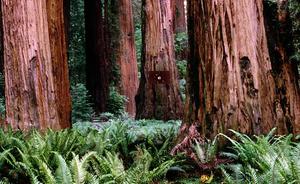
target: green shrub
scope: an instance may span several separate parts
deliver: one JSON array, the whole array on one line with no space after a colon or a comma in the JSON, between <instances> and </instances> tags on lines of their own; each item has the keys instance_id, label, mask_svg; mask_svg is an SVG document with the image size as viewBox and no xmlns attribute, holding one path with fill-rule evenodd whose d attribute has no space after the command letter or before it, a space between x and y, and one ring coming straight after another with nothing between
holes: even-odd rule
<instances>
[{"instance_id":1,"label":"green shrub","mask_svg":"<svg viewBox=\"0 0 300 184\"><path fill-rule=\"evenodd\" d=\"M121 95L120 94L115 87L110 87L110 92L109 97L107 103L107 112L111 113L115 115L121 115L125 110L125 105L126 101L127 101L125 96Z\"/></svg>"},{"instance_id":2,"label":"green shrub","mask_svg":"<svg viewBox=\"0 0 300 184\"><path fill-rule=\"evenodd\" d=\"M181 52L188 47L188 34L185 32L181 32L183 33L177 33L175 36L175 49L176 53L180 53Z\"/></svg>"},{"instance_id":3,"label":"green shrub","mask_svg":"<svg viewBox=\"0 0 300 184\"><path fill-rule=\"evenodd\" d=\"M187 61L185 60L179 60L181 61L176 61L177 68L178 70L178 74L180 79L185 79L186 75L187 65Z\"/></svg>"},{"instance_id":4,"label":"green shrub","mask_svg":"<svg viewBox=\"0 0 300 184\"><path fill-rule=\"evenodd\" d=\"M5 116L5 97L0 97L0 115L3 119Z\"/></svg>"},{"instance_id":5,"label":"green shrub","mask_svg":"<svg viewBox=\"0 0 300 184\"><path fill-rule=\"evenodd\" d=\"M86 88L85 85L79 83L71 87L72 105L72 122L75 123L79 121L91 121L91 117L93 113L93 109L91 103L89 103L89 99L90 97Z\"/></svg>"}]
</instances>

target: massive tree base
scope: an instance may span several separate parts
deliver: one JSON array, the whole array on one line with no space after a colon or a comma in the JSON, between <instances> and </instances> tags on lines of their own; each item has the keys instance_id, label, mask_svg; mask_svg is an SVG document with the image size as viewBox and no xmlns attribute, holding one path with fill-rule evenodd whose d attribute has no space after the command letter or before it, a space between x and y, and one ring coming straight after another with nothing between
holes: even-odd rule
<instances>
[{"instance_id":1,"label":"massive tree base","mask_svg":"<svg viewBox=\"0 0 300 184\"><path fill-rule=\"evenodd\" d=\"M203 136L212 137L221 132L228 133L228 129L233 129L246 134L259 134L268 133L273 127L277 127L279 133L300 133L300 106L299 90L294 75L291 64L284 58L282 64L274 62L270 56L264 22L263 0L241 0L237 1L225 0L214 1L196 0L192 0L188 2L189 22L190 50L190 57L188 65L188 75L187 102L185 108L185 114L183 127L190 127L189 125L197 122L199 131ZM275 67L283 67L281 73L276 73ZM188 134L188 128L182 131L182 135Z\"/></svg>"}]
</instances>

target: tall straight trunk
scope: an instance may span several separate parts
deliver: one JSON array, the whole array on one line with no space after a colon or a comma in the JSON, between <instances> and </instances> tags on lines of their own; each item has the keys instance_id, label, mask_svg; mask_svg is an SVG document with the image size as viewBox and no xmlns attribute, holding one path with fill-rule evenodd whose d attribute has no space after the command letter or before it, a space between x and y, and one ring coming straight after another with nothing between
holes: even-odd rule
<instances>
[{"instance_id":1,"label":"tall straight trunk","mask_svg":"<svg viewBox=\"0 0 300 184\"><path fill-rule=\"evenodd\" d=\"M47 15L48 19L49 33L51 53L52 69L54 80L54 86L56 98L56 102L58 110L59 120L61 128L66 128L70 126L71 118L71 102L70 89L69 76L67 54L67 49L66 26L64 17L65 13L65 1L47 0Z\"/></svg>"},{"instance_id":2,"label":"tall straight trunk","mask_svg":"<svg viewBox=\"0 0 300 184\"><path fill-rule=\"evenodd\" d=\"M135 97L137 92L138 86L138 71L136 53L134 34L133 14L132 11L132 0L119 0L118 5L119 11L119 31L120 35L119 36L119 48L117 56L117 63L120 68L120 86L121 94L127 97L126 110L132 117L135 117L136 111Z\"/></svg>"},{"instance_id":3,"label":"tall straight trunk","mask_svg":"<svg viewBox=\"0 0 300 184\"><path fill-rule=\"evenodd\" d=\"M266 31L268 39L268 45L272 66L272 70L274 78L276 90L275 91L276 106L273 107L276 111L277 119L277 125L282 127L278 129L283 133L287 131L281 131L283 130L288 130L288 132L299 133L300 129L300 92L297 79L298 78L297 63L290 60L290 59L294 52L292 46L293 41L290 34L292 31L292 26L290 20L288 9L288 0L279 0L273 3L270 2L265 4L264 12Z\"/></svg>"},{"instance_id":4,"label":"tall straight trunk","mask_svg":"<svg viewBox=\"0 0 300 184\"><path fill-rule=\"evenodd\" d=\"M57 81L61 70L57 70L58 74L54 74L55 68L58 61L54 61L55 55L58 54L58 50L54 53L52 38L54 35L49 36L52 25L48 23L47 10L47 0L24 0L16 2L8 0L2 0L1 3L3 12L4 48L4 57L5 83L6 87L5 91L6 99L6 122L15 129L27 130L33 128L37 128L43 130L47 128L58 129L66 127L66 122L62 122L58 112L61 110L57 102L58 90L56 84L65 81ZM61 103L68 103L64 99ZM69 90L67 85L65 91ZM64 66L61 63L58 67ZM64 55L62 52L58 55ZM62 43L54 43L59 45ZM64 62L65 60L59 61Z\"/></svg>"},{"instance_id":5,"label":"tall straight trunk","mask_svg":"<svg viewBox=\"0 0 300 184\"><path fill-rule=\"evenodd\" d=\"M4 64L4 56L3 39L3 32L2 15L2 9L0 5L0 72L2 75L3 78ZM0 97L3 97L4 95L4 86L1 85L0 88ZM0 125L4 123L5 115L0 115Z\"/></svg>"},{"instance_id":6,"label":"tall straight trunk","mask_svg":"<svg viewBox=\"0 0 300 184\"><path fill-rule=\"evenodd\" d=\"M108 96L109 88L109 78L107 46L106 40L107 40L106 34L105 23L105 15L102 13L108 11L103 9L104 5L103 1L97 0L85 0L86 39L86 55L87 83L87 87L92 97L93 101L95 105L95 109L97 113L106 111L106 105Z\"/></svg>"},{"instance_id":7,"label":"tall straight trunk","mask_svg":"<svg viewBox=\"0 0 300 184\"><path fill-rule=\"evenodd\" d=\"M0 6L0 72L3 73L4 67L4 55L3 40L3 26L2 21L3 23L2 18L2 9ZM0 93L1 95L2 93L2 92ZM2 90L1 88L0 90Z\"/></svg>"},{"instance_id":8,"label":"tall straight trunk","mask_svg":"<svg viewBox=\"0 0 300 184\"><path fill-rule=\"evenodd\" d=\"M257 134L266 133L272 128L277 126L280 133L285 132L300 133L299 118L299 93L292 87L290 92L289 98L290 104L281 105L278 100L276 79L274 82L273 68L269 54L265 29L264 25L263 6L263 0L221 0L215 1L191 0L188 5L189 19L190 60L188 66L188 91L184 122L181 135L185 135L188 131L189 125L196 123L199 127L200 132L207 137L211 137L220 132L227 132L228 128L250 134ZM281 120L282 115L290 120L288 124ZM287 114L282 114L286 108L290 109ZM295 85L289 81L284 81L292 86Z\"/></svg>"},{"instance_id":9,"label":"tall straight trunk","mask_svg":"<svg viewBox=\"0 0 300 184\"><path fill-rule=\"evenodd\" d=\"M71 13L70 15L71 7L70 0L63 0L63 8L64 18L65 34L67 46L69 43L69 36L68 38L69 34L70 30L69 31L70 27L70 17Z\"/></svg>"},{"instance_id":10,"label":"tall straight trunk","mask_svg":"<svg viewBox=\"0 0 300 184\"><path fill-rule=\"evenodd\" d=\"M166 120L171 119L177 119L181 117L182 109L182 102L179 94L179 90L177 70L175 62L174 45L173 22L173 9L170 0L156 0L148 1L144 0L143 3L143 49L143 53L141 79L137 97L136 96L137 110L137 118L153 118Z\"/></svg>"},{"instance_id":11,"label":"tall straight trunk","mask_svg":"<svg viewBox=\"0 0 300 184\"><path fill-rule=\"evenodd\" d=\"M177 33L186 32L187 30L187 25L186 16L185 5L186 1L184 0L175 0L175 14L174 12L175 18L175 30Z\"/></svg>"}]
</instances>

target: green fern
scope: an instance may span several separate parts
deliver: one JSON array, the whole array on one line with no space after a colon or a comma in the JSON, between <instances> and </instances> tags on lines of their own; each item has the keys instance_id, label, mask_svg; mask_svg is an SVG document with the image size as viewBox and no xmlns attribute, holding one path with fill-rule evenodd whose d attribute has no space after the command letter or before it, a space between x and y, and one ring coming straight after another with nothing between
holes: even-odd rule
<instances>
[{"instance_id":1,"label":"green fern","mask_svg":"<svg viewBox=\"0 0 300 184\"><path fill-rule=\"evenodd\" d=\"M55 152L54 151L56 162L57 168L55 172L55 177L57 182L61 184L68 184L72 183L73 180L72 179L71 172L69 168L65 159L59 153Z\"/></svg>"},{"instance_id":2,"label":"green fern","mask_svg":"<svg viewBox=\"0 0 300 184\"><path fill-rule=\"evenodd\" d=\"M242 168L238 170L232 170L231 181L239 182L244 181L248 181L248 183L267 183L265 184L274 183L300 183L300 171L299 173L300 167L299 157L300 153L299 144L292 141L292 135L287 136L273 137L275 129L273 129L268 135L264 136L254 136L254 139L252 139L248 136L237 132L232 130L233 134L240 140L234 140L224 135L232 144L233 146L234 153L226 155L233 155L236 160L242 164ZM228 172L226 172L235 166L231 164L226 166L222 169L224 175L229 181Z\"/></svg>"}]
</instances>

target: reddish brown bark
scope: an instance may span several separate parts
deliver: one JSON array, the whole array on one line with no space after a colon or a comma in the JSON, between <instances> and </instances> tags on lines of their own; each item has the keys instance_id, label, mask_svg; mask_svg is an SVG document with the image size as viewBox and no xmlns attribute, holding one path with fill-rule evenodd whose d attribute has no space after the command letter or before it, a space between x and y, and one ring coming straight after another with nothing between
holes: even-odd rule
<instances>
[{"instance_id":1,"label":"reddish brown bark","mask_svg":"<svg viewBox=\"0 0 300 184\"><path fill-rule=\"evenodd\" d=\"M0 6L0 72L2 73L4 69L4 54L3 50L4 52L3 43L3 31L2 16L2 10ZM0 94L3 94L2 91Z\"/></svg>"},{"instance_id":2,"label":"reddish brown bark","mask_svg":"<svg viewBox=\"0 0 300 184\"><path fill-rule=\"evenodd\" d=\"M138 73L136 53L135 43L134 36L134 29L132 9L131 0L119 0L118 4L119 8L119 22L120 28L119 26L120 31L119 42L119 48L117 56L117 62L120 69L120 88L121 94L127 97L126 110L130 116L135 117L136 111L135 97L137 92L138 84Z\"/></svg>"},{"instance_id":3,"label":"reddish brown bark","mask_svg":"<svg viewBox=\"0 0 300 184\"><path fill-rule=\"evenodd\" d=\"M56 98L56 102L58 110L59 120L61 128L65 128L70 127L71 117L71 101L70 90L68 65L67 56L67 43L65 26L66 26L64 17L65 11L64 13L65 7L65 1L47 0L47 12L49 29L49 33L51 52L52 69L54 80L55 81L54 86Z\"/></svg>"},{"instance_id":4,"label":"reddish brown bark","mask_svg":"<svg viewBox=\"0 0 300 184\"><path fill-rule=\"evenodd\" d=\"M136 100L137 104L137 118L152 118L168 120L169 119L177 119L181 117L182 111L182 104L179 93L177 70L175 63L173 26L173 14L170 0L159 0L147 1L143 0L143 5L143 52L141 80Z\"/></svg>"},{"instance_id":5,"label":"reddish brown bark","mask_svg":"<svg viewBox=\"0 0 300 184\"><path fill-rule=\"evenodd\" d=\"M175 18L175 30L177 33L186 32L187 30L186 12L185 9L185 0L176 0L175 2L176 6L175 4L175 13L174 11Z\"/></svg>"},{"instance_id":6,"label":"reddish brown bark","mask_svg":"<svg viewBox=\"0 0 300 184\"><path fill-rule=\"evenodd\" d=\"M1 3L3 12L4 38L4 45L5 51L4 55L5 65L5 83L6 87L5 91L6 99L6 114L7 122L15 129L27 130L33 128L37 128L43 130L47 128L58 129L65 127L65 122L61 122L58 112L60 109L57 103L57 91L56 83L64 81L55 81L58 77L53 75L53 69L57 63L51 59L53 54L59 54L50 52L55 50L52 46L49 31L53 25L48 23L47 14L47 5L46 0L26 0L15 2L8 0L3 0ZM66 103L66 99L64 101L59 103ZM59 53L62 55L65 53ZM60 61L65 62L66 60Z\"/></svg>"},{"instance_id":7,"label":"reddish brown bark","mask_svg":"<svg viewBox=\"0 0 300 184\"><path fill-rule=\"evenodd\" d=\"M70 22L70 0L63 0L64 17L65 32L66 42L68 46L69 43L69 30L70 24L69 26Z\"/></svg>"},{"instance_id":8,"label":"reddish brown bark","mask_svg":"<svg viewBox=\"0 0 300 184\"><path fill-rule=\"evenodd\" d=\"M299 88L297 80L298 71L297 70L297 63L289 61L293 53L292 38L290 34L292 32L291 23L289 19L288 4L288 0L278 0L278 2L270 3L265 3L265 15L266 29L268 40L268 45L272 66L272 70L275 82L275 88L276 86L275 95L275 107L277 119L277 126L280 126L281 133L288 132L299 133L300 129L300 105Z\"/></svg>"},{"instance_id":9,"label":"reddish brown bark","mask_svg":"<svg viewBox=\"0 0 300 184\"><path fill-rule=\"evenodd\" d=\"M188 4L189 19L190 51L188 86L187 99L184 122L182 129L182 135L186 134L190 124L197 122L200 132L207 137L211 137L220 132L227 132L228 129L234 129L243 133L256 134L266 133L276 125L280 133L287 132L299 133L299 93L292 87L289 95L291 104L289 104L290 112L283 116L289 116L291 126L281 121L281 111L285 111L282 106L278 103L278 96L276 95L277 85L272 74L272 67L268 50L264 24L263 9L263 0L221 0L215 1L191 0ZM295 85L288 81L289 85Z\"/></svg>"},{"instance_id":10,"label":"reddish brown bark","mask_svg":"<svg viewBox=\"0 0 300 184\"><path fill-rule=\"evenodd\" d=\"M105 112L108 97L109 89L109 78L108 61L107 32L106 27L107 9L104 8L104 4L102 1L94 0L85 0L85 6L86 40L86 55L87 83L87 87L92 97L92 99L95 105L95 109L97 113L101 112Z\"/></svg>"}]
</instances>

